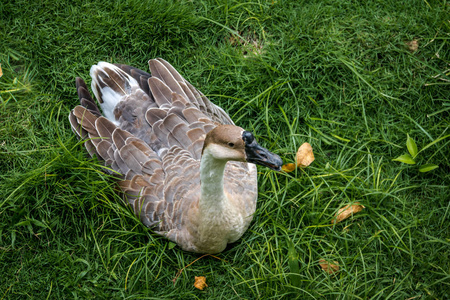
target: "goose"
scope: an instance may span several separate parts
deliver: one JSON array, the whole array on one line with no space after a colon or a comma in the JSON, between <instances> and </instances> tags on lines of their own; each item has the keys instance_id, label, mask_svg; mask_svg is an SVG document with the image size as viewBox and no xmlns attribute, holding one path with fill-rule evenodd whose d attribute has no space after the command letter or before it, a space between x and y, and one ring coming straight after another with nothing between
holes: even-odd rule
<instances>
[{"instance_id":1,"label":"goose","mask_svg":"<svg viewBox=\"0 0 450 300\"><path fill-rule=\"evenodd\" d=\"M80 104L70 111L69 119L73 132L82 140L89 154L104 162L104 171L116 177L125 201L132 209L141 222L158 234L167 238L189 252L212 254L222 252L228 244L237 241L248 228L255 212L257 199L257 172L255 163L277 171L281 169L282 161L280 157L259 145L252 133L236 126L224 110L213 103L185 79L165 60L158 58L149 60L150 74L137 68L126 65L100 62L90 68L91 88L99 104L99 108L92 97L84 80L76 77L76 86Z\"/></svg>"}]
</instances>

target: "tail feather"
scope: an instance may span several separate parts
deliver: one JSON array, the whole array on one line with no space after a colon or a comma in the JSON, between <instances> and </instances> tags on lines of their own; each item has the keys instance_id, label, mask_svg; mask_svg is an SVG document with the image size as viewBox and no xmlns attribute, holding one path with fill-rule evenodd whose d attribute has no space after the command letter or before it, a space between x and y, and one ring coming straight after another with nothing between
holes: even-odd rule
<instances>
[{"instance_id":1,"label":"tail feather","mask_svg":"<svg viewBox=\"0 0 450 300\"><path fill-rule=\"evenodd\" d=\"M98 64L91 67L90 74L92 81L91 87L101 107L105 117L117 125L119 124L115 118L114 111L116 106L120 101L125 100L126 96L130 94L135 90L139 88L139 83L132 77L115 65L105 62L99 62Z\"/></svg>"},{"instance_id":2,"label":"tail feather","mask_svg":"<svg viewBox=\"0 0 450 300\"><path fill-rule=\"evenodd\" d=\"M80 104L84 107L88 109L91 113L97 116L101 116L101 113L98 107L90 94L86 85L83 79L82 79L78 77L76 79L76 85L78 96L80 100Z\"/></svg>"},{"instance_id":3,"label":"tail feather","mask_svg":"<svg viewBox=\"0 0 450 300\"><path fill-rule=\"evenodd\" d=\"M132 76L140 85L141 89L152 98L149 87L148 83L148 79L151 77L151 74L137 68L122 64L113 64L118 67L128 74Z\"/></svg>"}]
</instances>

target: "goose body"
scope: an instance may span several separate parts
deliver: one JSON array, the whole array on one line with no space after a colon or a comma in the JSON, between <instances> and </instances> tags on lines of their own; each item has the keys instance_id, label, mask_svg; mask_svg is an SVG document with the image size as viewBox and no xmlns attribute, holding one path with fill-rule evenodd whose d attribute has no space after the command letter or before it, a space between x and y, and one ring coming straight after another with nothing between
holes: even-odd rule
<instances>
[{"instance_id":1,"label":"goose body","mask_svg":"<svg viewBox=\"0 0 450 300\"><path fill-rule=\"evenodd\" d=\"M223 251L228 243L234 242L240 238L249 226L256 208L257 192L257 175L255 163L278 171L283 163L278 156L259 146L251 133L235 125L224 110L210 102L205 96L182 77L169 63L161 59L149 60L151 74L126 65L117 65L101 62L91 67L92 89L100 105L101 111L91 96L85 83L80 77L76 81L80 104L71 111L69 118L73 131L84 140L84 144L90 155L95 155L105 163L105 171L116 175L126 201L145 225L176 243L184 250L199 253L217 253Z\"/></svg>"}]
</instances>

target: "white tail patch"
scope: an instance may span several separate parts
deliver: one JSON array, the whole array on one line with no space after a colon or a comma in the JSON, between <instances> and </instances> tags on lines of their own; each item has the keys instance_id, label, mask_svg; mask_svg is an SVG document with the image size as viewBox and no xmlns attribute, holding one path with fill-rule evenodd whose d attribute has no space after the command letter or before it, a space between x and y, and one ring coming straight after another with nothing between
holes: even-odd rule
<instances>
[{"instance_id":1,"label":"white tail patch","mask_svg":"<svg viewBox=\"0 0 450 300\"><path fill-rule=\"evenodd\" d=\"M138 82L132 77L119 68L112 64L105 62L100 62L96 65L93 65L90 70L90 75L92 79L91 87L95 96L100 104L104 116L114 124L119 125L119 123L114 114L114 109L119 102L125 100L127 96L139 87ZM105 82L104 78L110 79Z\"/></svg>"}]
</instances>

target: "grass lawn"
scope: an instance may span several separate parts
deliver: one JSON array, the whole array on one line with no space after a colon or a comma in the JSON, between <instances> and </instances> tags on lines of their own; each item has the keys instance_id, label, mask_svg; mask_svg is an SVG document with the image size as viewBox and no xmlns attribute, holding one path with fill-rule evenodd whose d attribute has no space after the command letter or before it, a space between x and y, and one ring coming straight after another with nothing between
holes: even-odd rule
<instances>
[{"instance_id":1,"label":"grass lawn","mask_svg":"<svg viewBox=\"0 0 450 300\"><path fill-rule=\"evenodd\" d=\"M0 80L0 299L308 299L450 299L450 4L447 0L309 1L294 0L218 1L175 1L3 0L0 4L0 62L3 75ZM259 201L253 223L244 237L216 257L188 254L141 225L115 192L114 182L101 172L100 162L90 158L69 127L68 112L78 103L74 77L88 78L90 66L100 60L132 65L148 71L147 60L160 56L174 65L189 81L230 114L236 124L254 132L261 144L282 157L285 163L294 162L296 149L306 141L312 145L316 159L310 167L286 174L259 167ZM336 212L345 205L358 202L366 208L341 223L332 224ZM318 265L321 259L339 264L339 271L329 275ZM194 276L205 276L208 287L201 291L194 287ZM408 153L410 149L415 165L392 160Z\"/></svg>"}]
</instances>

